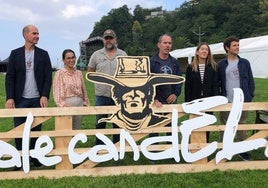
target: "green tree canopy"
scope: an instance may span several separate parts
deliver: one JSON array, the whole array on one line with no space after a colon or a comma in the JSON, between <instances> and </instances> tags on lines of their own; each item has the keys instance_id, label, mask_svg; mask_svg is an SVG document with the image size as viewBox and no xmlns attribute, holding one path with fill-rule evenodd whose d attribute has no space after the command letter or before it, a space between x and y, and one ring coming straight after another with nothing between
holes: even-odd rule
<instances>
[{"instance_id":1,"label":"green tree canopy","mask_svg":"<svg viewBox=\"0 0 268 188\"><path fill-rule=\"evenodd\" d=\"M228 35L234 35L243 38L268 34L268 4L267 0L247 0L243 1L237 0L193 0L186 1L179 7L174 7L174 11L170 12L163 10L161 6L151 9L143 8L138 4L133 11L133 16L130 12L130 9L125 5L119 8L111 10L107 15L102 17L100 21L96 23L90 37L98 36L102 36L103 31L109 28L113 29L116 33L118 37L118 46L126 51L130 55L151 55L157 51L156 44L159 36L165 33L170 34L173 38L173 49L195 46L199 43L199 37L195 34L201 29L200 33L205 33L201 36L201 40L210 43L215 43L223 41ZM156 16L150 14L158 11L164 14Z\"/></svg>"}]
</instances>

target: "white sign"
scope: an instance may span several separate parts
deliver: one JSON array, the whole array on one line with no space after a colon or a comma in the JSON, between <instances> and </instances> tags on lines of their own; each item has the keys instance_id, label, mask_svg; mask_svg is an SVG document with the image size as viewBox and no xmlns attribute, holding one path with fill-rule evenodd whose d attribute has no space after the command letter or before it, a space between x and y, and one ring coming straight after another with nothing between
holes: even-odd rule
<instances>
[{"instance_id":1,"label":"white sign","mask_svg":"<svg viewBox=\"0 0 268 188\"><path fill-rule=\"evenodd\" d=\"M141 152L145 157L151 160L157 160L173 158L176 162L180 162L179 147L178 128L179 128L182 134L181 145L181 152L183 159L187 162L194 162L207 157L217 150L217 142L215 141L209 144L205 147L194 153L191 153L189 149L189 139L192 132L196 129L210 125L216 122L217 120L215 116L201 112L210 108L225 104L228 102L226 98L222 96L216 96L207 98L199 99L186 103L182 104L183 109L186 113L198 115L198 117L183 121L180 127L178 127L178 114L177 110L173 110L172 117L172 132L170 136L162 136L146 138L140 143ZM52 166L61 162L62 158L59 156L45 156L53 150L53 143L50 137L46 135L44 135L38 138L34 149L29 150L29 146L31 125L33 122L33 117L31 113L29 113L24 128L22 142L22 161L19 151L12 145L0 140L0 164L0 168L20 167L22 166L25 173L30 172L29 157L37 158L44 166ZM104 145L97 145L91 148L85 153L79 154L74 151L76 144L80 141L83 143L87 142L87 137L84 133L80 133L74 136L71 140L68 147L68 153L69 159L72 164L78 164L87 159L96 162L104 162L110 160L116 160L123 159L125 155L125 146L127 142L133 150L133 160L137 161L140 157L140 152L137 144L129 132L121 128L120 137L120 142L119 151L110 139L105 135L97 132L96 137L103 141ZM244 100L243 92L239 89L234 89L234 101L229 115L224 133L222 150L216 154L216 165L224 158L231 160L232 156L240 153L249 151L266 146L267 140L263 138L247 141L243 141L234 143L234 139L241 114ZM171 147L163 151L155 152L150 152L147 148L152 145L160 142L171 142ZM1 158L5 155L12 156L7 160L2 160ZM267 158L268 156L268 151L267 147L264 153ZM100 150L105 150L108 152L100 154Z\"/></svg>"}]
</instances>

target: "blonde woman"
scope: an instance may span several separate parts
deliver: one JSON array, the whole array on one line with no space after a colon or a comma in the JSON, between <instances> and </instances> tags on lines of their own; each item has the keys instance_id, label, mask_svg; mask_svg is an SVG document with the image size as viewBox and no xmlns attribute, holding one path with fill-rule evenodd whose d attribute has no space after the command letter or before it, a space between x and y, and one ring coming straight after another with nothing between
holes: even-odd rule
<instances>
[{"instance_id":1,"label":"blonde woman","mask_svg":"<svg viewBox=\"0 0 268 188\"><path fill-rule=\"evenodd\" d=\"M185 94L185 102L188 102L197 99L207 97L214 96L219 94L218 80L217 71L217 65L211 53L210 46L206 43L200 43L197 47L196 49L195 56L192 63L188 65L186 71Z\"/></svg>"},{"instance_id":2,"label":"blonde woman","mask_svg":"<svg viewBox=\"0 0 268 188\"><path fill-rule=\"evenodd\" d=\"M196 99L213 96L218 95L219 95L218 77L217 70L217 65L211 53L211 52L210 48L208 44L203 42L198 45L196 49L195 56L192 63L188 65L186 71L185 94L185 102L188 102ZM209 143L209 132L206 132L207 143L208 141Z\"/></svg>"}]
</instances>

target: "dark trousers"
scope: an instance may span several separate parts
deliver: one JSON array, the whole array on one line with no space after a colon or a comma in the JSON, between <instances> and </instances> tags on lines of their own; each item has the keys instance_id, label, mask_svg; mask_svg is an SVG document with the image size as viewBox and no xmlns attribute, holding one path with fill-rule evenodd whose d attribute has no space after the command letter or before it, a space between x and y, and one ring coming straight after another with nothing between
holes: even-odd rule
<instances>
[{"instance_id":1,"label":"dark trousers","mask_svg":"<svg viewBox=\"0 0 268 188\"><path fill-rule=\"evenodd\" d=\"M33 98L29 99L25 98L22 98L20 102L16 104L15 105L16 108L39 108L40 106L40 99L39 97L37 98ZM25 122L26 121L26 117L14 117L14 127L16 127ZM22 150L22 139L20 138L15 138L15 142L17 150ZM31 138L30 143L30 149L34 149L35 143L37 139L38 138ZM41 124L31 129L31 131L41 131Z\"/></svg>"}]
</instances>

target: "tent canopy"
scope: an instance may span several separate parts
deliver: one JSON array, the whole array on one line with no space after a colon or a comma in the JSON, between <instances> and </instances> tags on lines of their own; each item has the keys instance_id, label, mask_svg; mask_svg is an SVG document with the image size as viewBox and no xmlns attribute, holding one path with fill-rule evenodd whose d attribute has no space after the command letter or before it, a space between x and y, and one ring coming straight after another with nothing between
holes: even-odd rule
<instances>
[{"instance_id":1,"label":"tent canopy","mask_svg":"<svg viewBox=\"0 0 268 188\"><path fill-rule=\"evenodd\" d=\"M250 38L240 39L240 50L239 55L244 58L248 59L250 61L254 77L259 77L268 78L268 65L266 60L268 56L268 35L264 35L266 36L254 37ZM187 58L189 64L192 60L192 58L195 54L196 47L188 47L190 48L179 49L175 50L170 53L173 56L178 59L183 59ZM222 43L217 43L209 45L212 53L214 56L221 55L223 55L218 57L223 57L226 53L223 47L223 43L221 42ZM218 60L217 58L214 59Z\"/></svg>"}]
</instances>

